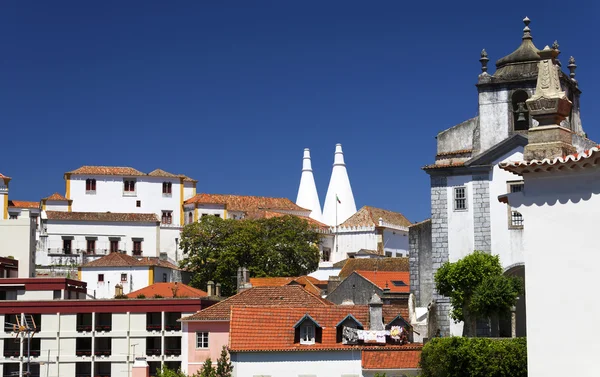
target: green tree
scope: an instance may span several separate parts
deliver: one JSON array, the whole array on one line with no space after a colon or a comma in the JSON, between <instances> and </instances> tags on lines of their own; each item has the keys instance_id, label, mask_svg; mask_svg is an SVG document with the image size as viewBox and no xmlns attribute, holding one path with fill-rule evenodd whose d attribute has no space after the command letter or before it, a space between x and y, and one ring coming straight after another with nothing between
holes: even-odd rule
<instances>
[{"instance_id":1,"label":"green tree","mask_svg":"<svg viewBox=\"0 0 600 377\"><path fill-rule=\"evenodd\" d=\"M225 345L223 347L219 358L217 361L216 373L216 377L232 377L233 366L230 361L228 352Z\"/></svg>"},{"instance_id":2,"label":"green tree","mask_svg":"<svg viewBox=\"0 0 600 377\"><path fill-rule=\"evenodd\" d=\"M209 357L208 359L206 359L199 373L197 373L198 377L216 377L216 373L215 369L212 365L212 361Z\"/></svg>"},{"instance_id":3,"label":"green tree","mask_svg":"<svg viewBox=\"0 0 600 377\"><path fill-rule=\"evenodd\" d=\"M203 216L199 222L186 225L182 231L180 246L185 256L180 265L194 274L191 285L204 290L208 281L221 282L223 296L231 295L237 291L237 267L247 267L250 275L257 277L280 276L297 276L306 274L318 268L320 233L307 221L295 216L288 215L266 219L225 220L215 216Z\"/></svg>"},{"instance_id":4,"label":"green tree","mask_svg":"<svg viewBox=\"0 0 600 377\"><path fill-rule=\"evenodd\" d=\"M157 372L156 377L188 377L188 376L179 370L177 371L172 370L165 366L164 366L159 370Z\"/></svg>"},{"instance_id":5,"label":"green tree","mask_svg":"<svg viewBox=\"0 0 600 377\"><path fill-rule=\"evenodd\" d=\"M476 336L476 317L503 316L510 313L510 308L515 305L518 295L522 293L522 282L519 278L504 276L502 267L498 256L494 256L480 251L475 252L454 263L446 262L437 272L435 276L436 289L441 294L450 298L452 307L451 316L455 321L464 321L463 336Z\"/></svg>"}]
</instances>

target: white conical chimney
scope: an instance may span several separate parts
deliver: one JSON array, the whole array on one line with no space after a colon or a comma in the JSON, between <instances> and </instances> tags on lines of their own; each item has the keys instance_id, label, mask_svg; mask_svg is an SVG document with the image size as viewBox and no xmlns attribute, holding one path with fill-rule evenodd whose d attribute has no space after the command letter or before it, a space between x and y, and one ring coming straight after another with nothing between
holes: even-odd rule
<instances>
[{"instance_id":1,"label":"white conical chimney","mask_svg":"<svg viewBox=\"0 0 600 377\"><path fill-rule=\"evenodd\" d=\"M310 151L307 147L304 151L302 172L301 179L296 202L298 206L311 210L310 217L318 221L322 221L322 216L320 203L314 178L311 164Z\"/></svg>"},{"instance_id":2,"label":"white conical chimney","mask_svg":"<svg viewBox=\"0 0 600 377\"><path fill-rule=\"evenodd\" d=\"M336 144L335 154L333 168L325 201L323 211L323 222L330 226L334 226L340 224L351 216L356 213L356 206L345 164L341 144ZM337 208L337 217L336 215Z\"/></svg>"}]
</instances>

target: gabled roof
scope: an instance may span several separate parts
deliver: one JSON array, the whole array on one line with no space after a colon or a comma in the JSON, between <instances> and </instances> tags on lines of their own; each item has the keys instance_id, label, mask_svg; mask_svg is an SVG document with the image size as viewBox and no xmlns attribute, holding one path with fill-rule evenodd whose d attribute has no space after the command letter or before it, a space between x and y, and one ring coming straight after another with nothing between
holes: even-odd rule
<instances>
[{"instance_id":1,"label":"gabled roof","mask_svg":"<svg viewBox=\"0 0 600 377\"><path fill-rule=\"evenodd\" d=\"M6 176L1 173L0 174L0 179L9 180L11 180L11 177Z\"/></svg>"},{"instance_id":2,"label":"gabled roof","mask_svg":"<svg viewBox=\"0 0 600 377\"><path fill-rule=\"evenodd\" d=\"M139 259L123 253L117 252L113 252L96 260L87 263L81 266L81 268L92 267L146 267L155 266L174 269L179 269L178 267L167 261L161 260L158 258L143 257Z\"/></svg>"},{"instance_id":3,"label":"gabled roof","mask_svg":"<svg viewBox=\"0 0 600 377\"><path fill-rule=\"evenodd\" d=\"M421 350L407 349L389 349L385 350L362 350L362 369L381 370L415 369L419 368Z\"/></svg>"},{"instance_id":4,"label":"gabled roof","mask_svg":"<svg viewBox=\"0 0 600 377\"><path fill-rule=\"evenodd\" d=\"M491 164L497 159L510 152L519 146L523 147L528 144L528 139L526 136L519 134L514 134L514 135L498 143L487 150L483 153L465 162L465 166L469 167L472 166L487 165Z\"/></svg>"},{"instance_id":5,"label":"gabled roof","mask_svg":"<svg viewBox=\"0 0 600 377\"><path fill-rule=\"evenodd\" d=\"M306 314L301 318L299 319L293 327L296 328L298 328L304 321L309 320L314 323L317 327L321 328L322 326L314 319L308 314Z\"/></svg>"},{"instance_id":6,"label":"gabled roof","mask_svg":"<svg viewBox=\"0 0 600 377\"><path fill-rule=\"evenodd\" d=\"M379 226L379 221L380 217L385 223L403 227L407 227L411 225L411 222L400 213L369 206L364 206L358 211L339 226L342 227L350 227L373 226Z\"/></svg>"},{"instance_id":7,"label":"gabled roof","mask_svg":"<svg viewBox=\"0 0 600 377\"><path fill-rule=\"evenodd\" d=\"M329 306L334 304L318 296L307 291L300 286L290 285L275 287L254 287L241 292L192 315L181 319L183 321L215 321L230 320L231 308L234 306L266 306L270 307L285 306Z\"/></svg>"},{"instance_id":8,"label":"gabled roof","mask_svg":"<svg viewBox=\"0 0 600 377\"><path fill-rule=\"evenodd\" d=\"M198 181L185 175L181 174L179 176L184 178L184 182L192 182L197 183Z\"/></svg>"},{"instance_id":9,"label":"gabled roof","mask_svg":"<svg viewBox=\"0 0 600 377\"><path fill-rule=\"evenodd\" d=\"M62 195L57 192L55 192L55 193L47 197L42 199L42 200L51 201L68 201L68 199Z\"/></svg>"},{"instance_id":10,"label":"gabled roof","mask_svg":"<svg viewBox=\"0 0 600 377\"><path fill-rule=\"evenodd\" d=\"M46 213L48 220L84 221L107 222L130 222L153 223L159 222L157 215L153 213L122 213L100 212L74 212L52 211L46 211Z\"/></svg>"},{"instance_id":11,"label":"gabled roof","mask_svg":"<svg viewBox=\"0 0 600 377\"><path fill-rule=\"evenodd\" d=\"M78 175L106 175L129 176L143 176L147 174L131 167L124 167L102 166L83 166L65 174Z\"/></svg>"},{"instance_id":12,"label":"gabled roof","mask_svg":"<svg viewBox=\"0 0 600 377\"><path fill-rule=\"evenodd\" d=\"M221 204L225 205L227 210L234 211L248 212L260 210L275 210L298 211L302 211L309 212L309 210L300 207L287 198L279 198L252 196L221 194L211 194L201 193L185 201L185 204L191 204L195 203L204 204Z\"/></svg>"},{"instance_id":13,"label":"gabled roof","mask_svg":"<svg viewBox=\"0 0 600 377\"><path fill-rule=\"evenodd\" d=\"M207 293L201 290L189 286L182 283L172 282L160 282L132 292L126 295L129 298L135 298L141 295L145 296L147 298L151 298L158 295L164 298L174 298L172 297L182 298L207 297Z\"/></svg>"},{"instance_id":14,"label":"gabled roof","mask_svg":"<svg viewBox=\"0 0 600 377\"><path fill-rule=\"evenodd\" d=\"M9 207L20 208L29 208L36 209L40 207L40 203L38 202L27 201L9 200Z\"/></svg>"},{"instance_id":15,"label":"gabled roof","mask_svg":"<svg viewBox=\"0 0 600 377\"><path fill-rule=\"evenodd\" d=\"M180 176L165 171L161 169L156 169L151 172L147 174L148 176L157 177L176 178L180 178Z\"/></svg>"},{"instance_id":16,"label":"gabled roof","mask_svg":"<svg viewBox=\"0 0 600 377\"><path fill-rule=\"evenodd\" d=\"M232 352L266 352L299 351L348 350L356 349L357 350L372 347L367 345L347 345L337 341L337 330L336 325L350 314L357 320L368 328L369 322L369 305L331 305L333 306L305 307L245 307L235 306L231 308L230 337L229 347ZM295 325L304 318L309 317L318 323L322 330L321 341L311 345L295 343ZM403 346L389 346L376 348L405 349L420 349L421 345L410 344ZM384 317L386 313L384 309Z\"/></svg>"},{"instance_id":17,"label":"gabled roof","mask_svg":"<svg viewBox=\"0 0 600 377\"><path fill-rule=\"evenodd\" d=\"M500 168L519 175L530 173L545 171L566 171L570 169L579 169L583 168L594 167L600 164L600 145L599 145L581 153L577 153L569 155L539 160L521 161L503 162L499 164Z\"/></svg>"},{"instance_id":18,"label":"gabled roof","mask_svg":"<svg viewBox=\"0 0 600 377\"><path fill-rule=\"evenodd\" d=\"M410 287L409 272L403 271L399 272L389 271L355 271L355 272L369 281L382 290L388 288L391 293L410 293ZM405 285L395 285L394 282L401 282Z\"/></svg>"},{"instance_id":19,"label":"gabled roof","mask_svg":"<svg viewBox=\"0 0 600 377\"><path fill-rule=\"evenodd\" d=\"M264 287L268 286L272 287L288 285L293 284L297 284L301 286L308 291L314 294L319 295L321 294L321 290L319 287L327 284L327 282L324 282L312 277L306 276L302 276L300 277L268 277L250 278L250 284L254 287Z\"/></svg>"},{"instance_id":20,"label":"gabled roof","mask_svg":"<svg viewBox=\"0 0 600 377\"><path fill-rule=\"evenodd\" d=\"M407 257L397 258L394 258L351 258L347 259L339 273L339 277L345 278L347 277L356 270L367 271L409 271L409 262Z\"/></svg>"}]
</instances>

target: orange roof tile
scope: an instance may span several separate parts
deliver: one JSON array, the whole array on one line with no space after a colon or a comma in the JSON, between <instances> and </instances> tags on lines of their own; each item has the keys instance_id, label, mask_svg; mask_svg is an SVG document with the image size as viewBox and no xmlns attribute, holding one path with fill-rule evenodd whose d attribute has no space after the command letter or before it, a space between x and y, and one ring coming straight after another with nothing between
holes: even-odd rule
<instances>
[{"instance_id":1,"label":"orange roof tile","mask_svg":"<svg viewBox=\"0 0 600 377\"><path fill-rule=\"evenodd\" d=\"M48 220L86 221L115 222L136 222L157 223L160 221L155 213L122 213L100 212L74 212L52 211L46 211L46 213Z\"/></svg>"},{"instance_id":2,"label":"orange roof tile","mask_svg":"<svg viewBox=\"0 0 600 377\"><path fill-rule=\"evenodd\" d=\"M322 285L326 283L320 281L314 278L306 276L302 276L300 277L272 277L250 278L250 284L254 287L262 287L269 286L271 287L288 285L293 284L297 284L301 286L308 291L312 293L317 295L321 295L321 289L316 284Z\"/></svg>"},{"instance_id":3,"label":"orange roof tile","mask_svg":"<svg viewBox=\"0 0 600 377\"><path fill-rule=\"evenodd\" d=\"M112 252L96 260L87 263L81 266L82 268L89 267L114 267L137 266L157 266L174 269L179 269L178 267L167 261L161 260L155 257L146 257L138 258L119 252Z\"/></svg>"},{"instance_id":4,"label":"orange roof tile","mask_svg":"<svg viewBox=\"0 0 600 377\"><path fill-rule=\"evenodd\" d=\"M333 305L331 306L309 307L253 307L233 306L231 311L230 334L229 348L233 352L258 352L295 351L341 350L372 348L368 345L347 345L337 341L337 325L350 314L363 325L365 329L369 329L369 305ZM295 343L295 331L294 327L306 314L318 323L322 330L321 341L311 345L306 345ZM409 344L404 346L390 346L394 349L419 349L420 345ZM395 316L388 319L393 320Z\"/></svg>"},{"instance_id":5,"label":"orange roof tile","mask_svg":"<svg viewBox=\"0 0 600 377\"><path fill-rule=\"evenodd\" d=\"M4 179L11 180L11 178L2 174L1 172L0 174L0 178Z\"/></svg>"},{"instance_id":6,"label":"orange roof tile","mask_svg":"<svg viewBox=\"0 0 600 377\"><path fill-rule=\"evenodd\" d=\"M595 167L598 163L598 158L592 159L593 156L597 156L600 152L600 145L598 145L580 153L576 153L565 156L559 156L551 158L527 160L523 161L516 161L500 162L499 167L507 171L520 175L527 173L546 171L558 171L575 167L578 168Z\"/></svg>"},{"instance_id":7,"label":"orange roof tile","mask_svg":"<svg viewBox=\"0 0 600 377\"><path fill-rule=\"evenodd\" d=\"M55 193L45 198L43 198L43 200L50 201L68 201L68 199L62 195L57 192L55 192Z\"/></svg>"},{"instance_id":8,"label":"orange roof tile","mask_svg":"<svg viewBox=\"0 0 600 377\"><path fill-rule=\"evenodd\" d=\"M201 193L185 201L185 204L201 203L202 204L224 204L228 210L235 211L240 211L247 212L261 210L277 210L300 211L304 211L308 212L309 210L300 207L287 198L278 198L251 196L220 194L211 194Z\"/></svg>"},{"instance_id":9,"label":"orange roof tile","mask_svg":"<svg viewBox=\"0 0 600 377\"><path fill-rule=\"evenodd\" d=\"M448 168L455 167L460 167L464 166L464 161L459 161L455 162L452 162L436 164L427 165L422 168L423 170L432 169Z\"/></svg>"},{"instance_id":10,"label":"orange roof tile","mask_svg":"<svg viewBox=\"0 0 600 377\"><path fill-rule=\"evenodd\" d=\"M185 175L181 174L179 176L184 178L184 182L193 182L197 183L199 181L197 180L196 180Z\"/></svg>"},{"instance_id":11,"label":"orange roof tile","mask_svg":"<svg viewBox=\"0 0 600 377\"><path fill-rule=\"evenodd\" d=\"M172 282L160 282L132 292L126 295L130 298L135 298L141 295L145 296L147 298L151 298L158 295L164 298L171 298L175 297L180 298L192 298L207 297L207 293L201 290L189 286L182 283Z\"/></svg>"},{"instance_id":12,"label":"orange roof tile","mask_svg":"<svg viewBox=\"0 0 600 377\"><path fill-rule=\"evenodd\" d=\"M346 260L339 274L340 277L345 278L349 276L353 272L357 270L368 271L409 271L409 262L407 257L402 257L400 258L350 258Z\"/></svg>"},{"instance_id":13,"label":"orange roof tile","mask_svg":"<svg viewBox=\"0 0 600 377\"><path fill-rule=\"evenodd\" d=\"M278 212L268 211L251 211L247 213L247 218L251 218L255 219L264 218L269 219L269 218L286 216L288 214ZM310 217L306 216L295 215L297 217L303 219L313 226L323 229L327 229L331 227Z\"/></svg>"},{"instance_id":14,"label":"orange roof tile","mask_svg":"<svg viewBox=\"0 0 600 377\"><path fill-rule=\"evenodd\" d=\"M409 293L410 291L409 282L410 284L409 276L409 272L401 272L379 271L361 271L357 270L355 272L371 282L375 285L381 289L389 288L390 292L397 293ZM401 286L397 286L392 283L394 281L402 281L405 285Z\"/></svg>"},{"instance_id":15,"label":"orange roof tile","mask_svg":"<svg viewBox=\"0 0 600 377\"><path fill-rule=\"evenodd\" d=\"M421 355L421 350L401 349L394 349L392 350L363 350L362 355L362 365L363 369L389 370L390 369L415 369L419 368L420 357Z\"/></svg>"},{"instance_id":16,"label":"orange roof tile","mask_svg":"<svg viewBox=\"0 0 600 377\"><path fill-rule=\"evenodd\" d=\"M254 287L241 292L192 315L181 319L184 321L211 321L230 320L231 310L232 306L256 306L256 305L273 307L276 306L329 306L334 304L314 294L307 291L300 286L288 285L276 287Z\"/></svg>"},{"instance_id":17,"label":"orange roof tile","mask_svg":"<svg viewBox=\"0 0 600 377\"><path fill-rule=\"evenodd\" d=\"M35 209L40 207L40 203L38 202L27 201L9 200L9 207L22 208L31 208Z\"/></svg>"},{"instance_id":18,"label":"orange roof tile","mask_svg":"<svg viewBox=\"0 0 600 377\"><path fill-rule=\"evenodd\" d=\"M358 211L339 226L342 227L372 226L378 226L380 217L385 222L393 225L407 227L411 225L411 222L400 213L368 206L364 206Z\"/></svg>"},{"instance_id":19,"label":"orange roof tile","mask_svg":"<svg viewBox=\"0 0 600 377\"><path fill-rule=\"evenodd\" d=\"M66 174L79 175L107 175L130 176L143 176L147 174L130 167L123 167L101 166L83 166L77 169L66 173Z\"/></svg>"},{"instance_id":20,"label":"orange roof tile","mask_svg":"<svg viewBox=\"0 0 600 377\"><path fill-rule=\"evenodd\" d=\"M147 174L148 176L157 177L176 178L180 178L180 176L165 171L161 169L156 169L151 172Z\"/></svg>"}]
</instances>

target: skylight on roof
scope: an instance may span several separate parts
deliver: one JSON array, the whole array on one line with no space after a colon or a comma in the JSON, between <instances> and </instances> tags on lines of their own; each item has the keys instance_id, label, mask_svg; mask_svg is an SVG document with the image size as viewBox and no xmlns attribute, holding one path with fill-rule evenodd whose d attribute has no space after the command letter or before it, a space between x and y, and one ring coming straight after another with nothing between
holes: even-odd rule
<instances>
[{"instance_id":1,"label":"skylight on roof","mask_svg":"<svg viewBox=\"0 0 600 377\"><path fill-rule=\"evenodd\" d=\"M399 280L392 280L391 282L394 286L399 287L407 286L407 284L403 282L405 281Z\"/></svg>"}]
</instances>

